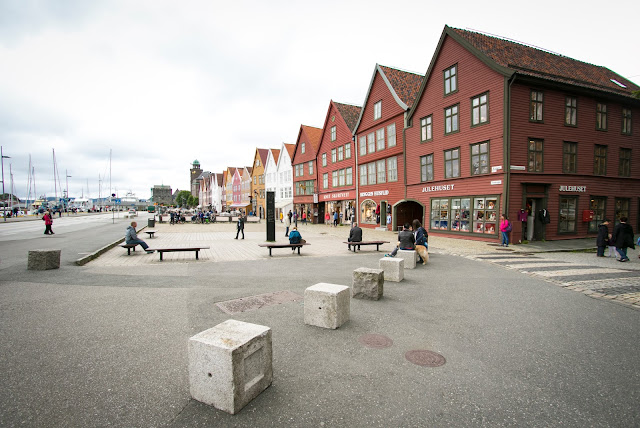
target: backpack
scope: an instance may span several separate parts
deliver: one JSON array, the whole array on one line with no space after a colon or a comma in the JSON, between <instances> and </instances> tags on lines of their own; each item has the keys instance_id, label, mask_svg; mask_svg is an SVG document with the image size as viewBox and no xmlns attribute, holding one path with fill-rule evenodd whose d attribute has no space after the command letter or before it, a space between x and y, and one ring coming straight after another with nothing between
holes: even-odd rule
<instances>
[{"instance_id":1,"label":"backpack","mask_svg":"<svg viewBox=\"0 0 640 428\"><path fill-rule=\"evenodd\" d=\"M512 226L511 222L507 220L507 225L505 229L505 232L511 232L512 230Z\"/></svg>"}]
</instances>

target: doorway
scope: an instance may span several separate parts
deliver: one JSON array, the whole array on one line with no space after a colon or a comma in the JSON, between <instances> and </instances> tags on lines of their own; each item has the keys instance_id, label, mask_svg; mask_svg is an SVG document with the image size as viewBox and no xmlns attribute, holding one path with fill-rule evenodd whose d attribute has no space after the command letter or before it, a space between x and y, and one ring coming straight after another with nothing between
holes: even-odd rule
<instances>
[{"instance_id":1,"label":"doorway","mask_svg":"<svg viewBox=\"0 0 640 428\"><path fill-rule=\"evenodd\" d=\"M318 220L317 220L319 224L324 224L325 222L325 203L323 202L318 204Z\"/></svg>"},{"instance_id":2,"label":"doorway","mask_svg":"<svg viewBox=\"0 0 640 428\"><path fill-rule=\"evenodd\" d=\"M396 229L401 228L406 223L411 224L414 219L418 219L423 223L424 213L424 209L422 205L417 202L413 201L405 201L398 203L395 207L395 221L392 217L392 224L395 225Z\"/></svg>"},{"instance_id":3,"label":"doorway","mask_svg":"<svg viewBox=\"0 0 640 428\"><path fill-rule=\"evenodd\" d=\"M546 225L544 222L544 214L546 210L546 198L538 197L527 198L526 208L527 214L527 221L525 227L525 236L528 241L541 241L545 239L545 229Z\"/></svg>"},{"instance_id":4,"label":"doorway","mask_svg":"<svg viewBox=\"0 0 640 428\"><path fill-rule=\"evenodd\" d=\"M381 201L380 206L380 226L386 228L387 228L387 207L388 205L386 201Z\"/></svg>"}]
</instances>

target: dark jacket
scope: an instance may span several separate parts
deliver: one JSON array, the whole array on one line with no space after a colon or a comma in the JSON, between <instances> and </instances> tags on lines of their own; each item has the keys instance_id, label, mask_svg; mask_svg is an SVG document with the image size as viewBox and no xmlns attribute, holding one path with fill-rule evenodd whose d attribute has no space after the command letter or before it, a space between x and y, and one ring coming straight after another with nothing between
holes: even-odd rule
<instances>
[{"instance_id":1,"label":"dark jacket","mask_svg":"<svg viewBox=\"0 0 640 428\"><path fill-rule=\"evenodd\" d=\"M612 239L615 244L615 248L635 248L634 241L634 235L632 227L626 223L618 223L614 228Z\"/></svg>"},{"instance_id":2,"label":"dark jacket","mask_svg":"<svg viewBox=\"0 0 640 428\"><path fill-rule=\"evenodd\" d=\"M416 232L415 235L415 241L416 245L421 245L426 246L428 242L428 233L423 227L419 227Z\"/></svg>"},{"instance_id":3,"label":"dark jacket","mask_svg":"<svg viewBox=\"0 0 640 428\"><path fill-rule=\"evenodd\" d=\"M409 230L403 230L398 233L398 241L400 242L399 249L407 249L411 250L415 249L415 239L413 233Z\"/></svg>"},{"instance_id":4,"label":"dark jacket","mask_svg":"<svg viewBox=\"0 0 640 428\"><path fill-rule=\"evenodd\" d=\"M601 223L598 227L598 231L597 240L596 242L597 246L602 247L607 246L609 242L609 234L607 225Z\"/></svg>"},{"instance_id":5,"label":"dark jacket","mask_svg":"<svg viewBox=\"0 0 640 428\"><path fill-rule=\"evenodd\" d=\"M293 230L289 232L289 240L291 244L296 244L300 243L301 237L300 233L296 230Z\"/></svg>"},{"instance_id":6,"label":"dark jacket","mask_svg":"<svg viewBox=\"0 0 640 428\"><path fill-rule=\"evenodd\" d=\"M237 229L239 230L243 230L244 228L244 218L241 214L238 218L237 225Z\"/></svg>"},{"instance_id":7,"label":"dark jacket","mask_svg":"<svg viewBox=\"0 0 640 428\"><path fill-rule=\"evenodd\" d=\"M350 236L349 234L348 242L361 242L362 240L362 230L359 226L354 226L350 231Z\"/></svg>"}]
</instances>

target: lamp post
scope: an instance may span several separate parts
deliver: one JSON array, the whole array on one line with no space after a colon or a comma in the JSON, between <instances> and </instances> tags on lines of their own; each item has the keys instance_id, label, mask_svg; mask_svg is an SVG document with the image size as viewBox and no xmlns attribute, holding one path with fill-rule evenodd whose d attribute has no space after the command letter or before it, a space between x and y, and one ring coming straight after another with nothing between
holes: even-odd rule
<instances>
[{"instance_id":1,"label":"lamp post","mask_svg":"<svg viewBox=\"0 0 640 428\"><path fill-rule=\"evenodd\" d=\"M3 198L5 195L5 188L3 162L4 158L10 158L10 156L4 156L2 150L2 146L0 146L0 159L2 174L2 192ZM5 222L6 222L6 197L3 203L3 217Z\"/></svg>"},{"instance_id":2,"label":"lamp post","mask_svg":"<svg viewBox=\"0 0 640 428\"><path fill-rule=\"evenodd\" d=\"M69 175L67 170L65 170L66 180L66 202L67 216L69 216L69 197L68 182L68 178L73 177Z\"/></svg>"}]
</instances>

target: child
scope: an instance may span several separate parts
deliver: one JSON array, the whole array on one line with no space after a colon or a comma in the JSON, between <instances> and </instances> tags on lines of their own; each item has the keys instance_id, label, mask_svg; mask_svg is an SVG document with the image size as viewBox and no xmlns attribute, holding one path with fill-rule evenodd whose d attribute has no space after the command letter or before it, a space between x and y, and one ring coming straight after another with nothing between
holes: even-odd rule
<instances>
[{"instance_id":1,"label":"child","mask_svg":"<svg viewBox=\"0 0 640 428\"><path fill-rule=\"evenodd\" d=\"M618 258L618 254L616 250L615 243L616 242L612 240L612 236L613 235L609 234L608 249L608 257L612 257L612 253L617 260Z\"/></svg>"}]
</instances>

